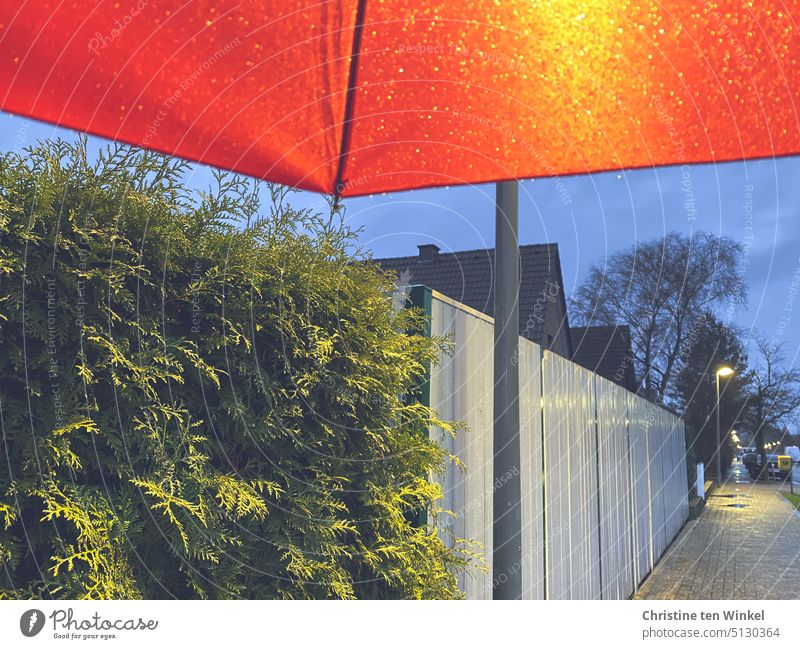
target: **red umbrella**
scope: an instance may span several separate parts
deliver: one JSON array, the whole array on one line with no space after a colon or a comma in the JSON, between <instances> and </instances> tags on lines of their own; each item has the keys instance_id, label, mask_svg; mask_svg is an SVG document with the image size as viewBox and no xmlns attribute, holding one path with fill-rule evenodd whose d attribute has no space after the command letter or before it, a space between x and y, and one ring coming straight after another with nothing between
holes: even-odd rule
<instances>
[{"instance_id":1,"label":"red umbrella","mask_svg":"<svg viewBox=\"0 0 800 649\"><path fill-rule=\"evenodd\" d=\"M0 7L0 108L5 110L301 188L347 196L416 188L669 164L724 161L791 154L800 152L798 0L691 2L686 0L573 2L400 0L278 0L169 2L156 0L5 0ZM495 471L504 476L519 465L516 350L516 184L500 184L498 210L495 381ZM497 597L518 597L521 570L509 571L520 558L519 479L508 481L495 492L494 566Z\"/></svg>"},{"instance_id":2,"label":"red umbrella","mask_svg":"<svg viewBox=\"0 0 800 649\"><path fill-rule=\"evenodd\" d=\"M474 0L470 2L375 0L279 0L166 2L161 0L5 0L0 7L0 108L255 176L311 190L352 196L420 187L512 179L668 164L731 160L796 153L800 147L797 1L644 2L547 2Z\"/></svg>"}]
</instances>

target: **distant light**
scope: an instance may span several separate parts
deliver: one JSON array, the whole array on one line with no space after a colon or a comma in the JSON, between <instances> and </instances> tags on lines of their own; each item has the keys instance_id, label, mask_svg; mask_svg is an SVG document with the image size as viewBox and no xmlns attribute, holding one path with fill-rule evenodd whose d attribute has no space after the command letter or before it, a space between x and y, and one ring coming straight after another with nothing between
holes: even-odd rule
<instances>
[{"instance_id":1,"label":"distant light","mask_svg":"<svg viewBox=\"0 0 800 649\"><path fill-rule=\"evenodd\" d=\"M716 374L721 377L725 377L730 376L734 373L733 369L727 366L722 366L717 370Z\"/></svg>"}]
</instances>

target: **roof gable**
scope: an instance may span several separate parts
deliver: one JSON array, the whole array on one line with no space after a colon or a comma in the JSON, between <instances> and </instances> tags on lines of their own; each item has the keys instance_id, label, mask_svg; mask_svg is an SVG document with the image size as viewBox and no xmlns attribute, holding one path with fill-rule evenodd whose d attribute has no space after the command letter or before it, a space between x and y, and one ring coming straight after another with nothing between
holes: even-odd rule
<instances>
[{"instance_id":1,"label":"roof gable","mask_svg":"<svg viewBox=\"0 0 800 649\"><path fill-rule=\"evenodd\" d=\"M420 255L379 259L373 260L385 269L394 271L403 284L423 284L455 300L493 317L494 299L494 249L483 249L444 253L433 245L420 246ZM520 245L520 334L537 343L542 343L543 327L548 311L556 307L562 326L568 327L567 314L560 260L557 243Z\"/></svg>"},{"instance_id":2,"label":"roof gable","mask_svg":"<svg viewBox=\"0 0 800 649\"><path fill-rule=\"evenodd\" d=\"M570 332L573 349L572 360L592 371L633 391L637 389L633 357L631 349L631 336L629 327L625 325L609 326L571 327Z\"/></svg>"}]
</instances>

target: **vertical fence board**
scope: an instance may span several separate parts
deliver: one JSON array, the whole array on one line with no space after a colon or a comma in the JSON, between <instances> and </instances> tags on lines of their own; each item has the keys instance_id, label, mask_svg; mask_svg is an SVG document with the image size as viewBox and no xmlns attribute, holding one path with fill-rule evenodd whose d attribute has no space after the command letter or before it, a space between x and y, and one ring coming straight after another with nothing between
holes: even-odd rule
<instances>
[{"instance_id":1,"label":"vertical fence board","mask_svg":"<svg viewBox=\"0 0 800 649\"><path fill-rule=\"evenodd\" d=\"M594 385L592 373L546 350L543 358L545 487L547 571L548 597L552 599L588 599L600 597L598 490L596 454L596 432L594 426Z\"/></svg>"},{"instance_id":2,"label":"vertical fence board","mask_svg":"<svg viewBox=\"0 0 800 649\"><path fill-rule=\"evenodd\" d=\"M631 449L631 479L633 488L632 509L633 514L635 579L637 586L646 576L652 568L650 496L650 489L648 463L648 442L645 421L644 403L631 393L628 397L628 422L629 442Z\"/></svg>"},{"instance_id":3,"label":"vertical fence board","mask_svg":"<svg viewBox=\"0 0 800 649\"><path fill-rule=\"evenodd\" d=\"M662 555L666 547L664 493L664 477L663 466L664 444L662 432L659 422L661 409L653 403L647 403L645 409L645 426L648 438L648 464L650 472L650 502L653 563Z\"/></svg>"},{"instance_id":4,"label":"vertical fence board","mask_svg":"<svg viewBox=\"0 0 800 649\"><path fill-rule=\"evenodd\" d=\"M492 419L492 329L489 323L449 303L434 298L431 308L431 335L449 337L453 344L452 353L444 353L431 371L430 399L432 408L451 420L464 422L466 429L453 438L435 429L430 434L462 461L465 469L450 466L444 475L436 476L443 488L444 498L441 507L456 514L455 518L443 514L436 523L440 534L450 544L454 538L467 538L479 543L486 557L491 558L492 544L492 450L491 441ZM459 575L459 585L469 599L491 599L491 573L472 572Z\"/></svg>"},{"instance_id":5,"label":"vertical fence board","mask_svg":"<svg viewBox=\"0 0 800 649\"><path fill-rule=\"evenodd\" d=\"M544 519L542 453L541 378L541 350L539 346L524 339L520 339L520 415L521 471L523 542L523 599L543 599L545 595L544 564Z\"/></svg>"},{"instance_id":6,"label":"vertical fence board","mask_svg":"<svg viewBox=\"0 0 800 649\"><path fill-rule=\"evenodd\" d=\"M601 551L600 562L603 599L623 599L634 593L633 559L633 530L631 509L630 452L627 441L627 390L598 375L595 379L597 406L597 412L601 526Z\"/></svg>"}]
</instances>

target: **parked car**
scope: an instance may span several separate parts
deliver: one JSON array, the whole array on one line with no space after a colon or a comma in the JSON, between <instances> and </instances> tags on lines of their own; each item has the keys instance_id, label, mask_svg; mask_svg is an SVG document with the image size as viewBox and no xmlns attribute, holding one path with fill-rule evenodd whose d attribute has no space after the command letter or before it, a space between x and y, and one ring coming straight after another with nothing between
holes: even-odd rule
<instances>
[{"instance_id":1,"label":"parked car","mask_svg":"<svg viewBox=\"0 0 800 649\"><path fill-rule=\"evenodd\" d=\"M742 461L744 461L744 457L749 454L757 453L757 449L754 447L745 447L740 449L738 453L738 458Z\"/></svg>"},{"instance_id":2,"label":"parked car","mask_svg":"<svg viewBox=\"0 0 800 649\"><path fill-rule=\"evenodd\" d=\"M751 476L755 481L762 472L762 459L760 454L756 451L743 454L742 461ZM774 475L781 479L788 478L788 471L779 470L778 465L778 454L766 454L767 465L766 470L769 475Z\"/></svg>"}]
</instances>

